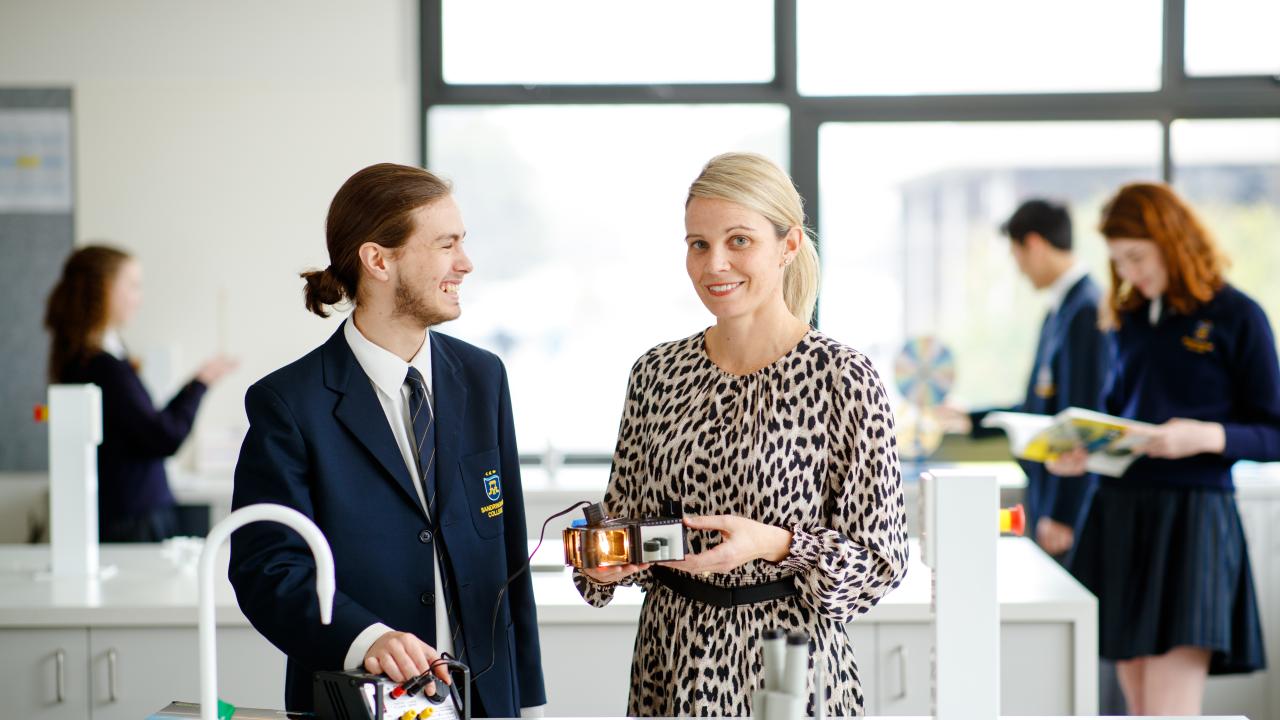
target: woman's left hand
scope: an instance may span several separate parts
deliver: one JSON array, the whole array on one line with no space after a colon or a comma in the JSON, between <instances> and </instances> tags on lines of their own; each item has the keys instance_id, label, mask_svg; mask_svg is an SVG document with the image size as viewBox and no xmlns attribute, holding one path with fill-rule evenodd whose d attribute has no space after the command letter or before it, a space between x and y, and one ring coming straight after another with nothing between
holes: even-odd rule
<instances>
[{"instance_id":1,"label":"woman's left hand","mask_svg":"<svg viewBox=\"0 0 1280 720\"><path fill-rule=\"evenodd\" d=\"M1150 457L1168 459L1180 459L1204 453L1222 453L1225 447L1225 434L1222 424L1181 418L1174 418L1150 430L1144 430L1139 433L1147 438L1140 450Z\"/></svg>"},{"instance_id":2,"label":"woman's left hand","mask_svg":"<svg viewBox=\"0 0 1280 720\"><path fill-rule=\"evenodd\" d=\"M685 517L684 525L691 529L719 531L723 542L710 550L686 556L683 561L661 561L660 565L694 574L707 573L723 573L757 559L778 562L786 558L790 551L791 531L738 516L726 515Z\"/></svg>"}]
</instances>

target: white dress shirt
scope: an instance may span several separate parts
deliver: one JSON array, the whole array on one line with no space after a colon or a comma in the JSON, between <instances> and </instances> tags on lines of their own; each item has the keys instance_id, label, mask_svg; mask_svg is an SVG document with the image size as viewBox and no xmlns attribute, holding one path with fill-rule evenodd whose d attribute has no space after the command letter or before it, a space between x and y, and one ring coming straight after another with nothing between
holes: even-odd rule
<instances>
[{"instance_id":1,"label":"white dress shirt","mask_svg":"<svg viewBox=\"0 0 1280 720\"><path fill-rule=\"evenodd\" d=\"M113 328L109 328L104 332L101 343L101 349L119 360L127 360L127 350L117 329Z\"/></svg>"},{"instance_id":2,"label":"white dress shirt","mask_svg":"<svg viewBox=\"0 0 1280 720\"><path fill-rule=\"evenodd\" d=\"M1088 267L1082 263L1076 263L1058 277L1046 290L1050 313L1056 314L1060 310L1061 306L1070 290L1084 277L1088 274Z\"/></svg>"},{"instance_id":3,"label":"white dress shirt","mask_svg":"<svg viewBox=\"0 0 1280 720\"><path fill-rule=\"evenodd\" d=\"M411 477L422 508L427 506L415 449L410 441L412 425L409 413L410 390L405 382L409 367L414 367L421 373L428 391L428 401L434 407L429 335L428 330L417 353L409 362L368 340L357 327L350 316L344 324L344 336L359 364L371 382ZM454 653L447 612L447 596L442 586L438 544L433 543L435 596L439 601L435 603L436 651ZM351 644L344 662L344 668L360 668L367 651L380 636L394 629L378 622L362 631Z\"/></svg>"}]
</instances>

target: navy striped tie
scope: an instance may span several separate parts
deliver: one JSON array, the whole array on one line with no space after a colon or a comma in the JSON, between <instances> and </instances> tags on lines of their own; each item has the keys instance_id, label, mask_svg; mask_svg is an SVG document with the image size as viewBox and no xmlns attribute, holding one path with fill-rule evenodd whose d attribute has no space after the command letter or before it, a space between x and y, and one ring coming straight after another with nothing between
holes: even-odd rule
<instances>
[{"instance_id":1,"label":"navy striped tie","mask_svg":"<svg viewBox=\"0 0 1280 720\"><path fill-rule=\"evenodd\" d=\"M435 460L436 445L435 438L434 415L424 378L416 368L409 367L405 381L410 388L409 407L415 452L425 500L428 519L434 526L435 518L435 497L436 493Z\"/></svg>"},{"instance_id":2,"label":"navy striped tie","mask_svg":"<svg viewBox=\"0 0 1280 720\"><path fill-rule=\"evenodd\" d=\"M429 609L424 618L427 629L424 641L434 646L440 629L436 627L434 607L437 602L445 601L447 613L449 608L447 584L442 576L442 587L446 594L446 598L437 598L435 593L434 564L433 557L437 530L436 525L435 436L434 415L424 378L417 369L409 367L405 382L409 387L409 413L411 421L414 448L425 502L428 528L419 532L419 540L431 547L424 565L424 573L421 577L424 590L420 597L421 603Z\"/></svg>"}]
</instances>

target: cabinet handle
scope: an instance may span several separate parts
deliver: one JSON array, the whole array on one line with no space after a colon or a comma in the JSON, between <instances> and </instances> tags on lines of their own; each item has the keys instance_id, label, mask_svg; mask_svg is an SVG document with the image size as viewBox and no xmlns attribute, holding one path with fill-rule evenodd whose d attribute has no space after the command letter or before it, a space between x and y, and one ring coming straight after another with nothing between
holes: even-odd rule
<instances>
[{"instance_id":1,"label":"cabinet handle","mask_svg":"<svg viewBox=\"0 0 1280 720\"><path fill-rule=\"evenodd\" d=\"M56 703L60 704L65 701L65 671L66 653L64 649L59 649L54 653L55 661L55 687Z\"/></svg>"},{"instance_id":2,"label":"cabinet handle","mask_svg":"<svg viewBox=\"0 0 1280 720\"><path fill-rule=\"evenodd\" d=\"M106 652L108 668L108 698L109 702L114 703L118 701L117 684L117 652L115 648L111 648Z\"/></svg>"},{"instance_id":3,"label":"cabinet handle","mask_svg":"<svg viewBox=\"0 0 1280 720\"><path fill-rule=\"evenodd\" d=\"M890 655L896 655L897 661L899 684L898 692L893 695L893 700L902 700L906 698L908 693L907 672L907 655L905 646L899 645L892 649Z\"/></svg>"}]
</instances>

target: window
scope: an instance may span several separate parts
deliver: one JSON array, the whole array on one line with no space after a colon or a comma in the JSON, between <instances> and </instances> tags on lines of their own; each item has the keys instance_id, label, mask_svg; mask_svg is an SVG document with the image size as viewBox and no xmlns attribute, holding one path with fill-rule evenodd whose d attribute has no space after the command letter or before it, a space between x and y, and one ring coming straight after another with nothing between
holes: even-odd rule
<instances>
[{"instance_id":1,"label":"window","mask_svg":"<svg viewBox=\"0 0 1280 720\"><path fill-rule=\"evenodd\" d=\"M455 180L478 270L463 287L464 316L445 330L500 353L511 375L521 447L551 465L597 462L612 452L628 367L637 356L658 342L687 336L711 322L683 275L682 206L688 184L711 155L731 149L756 150L786 162L818 234L824 272L818 328L870 354L887 379L902 340L925 332L940 335L957 351L956 403L1010 402L1022 393L1042 314L1040 300L1016 270L998 226L1026 196L1048 195L1071 203L1079 252L1103 280L1106 251L1095 231L1101 203L1125 181L1173 178L1238 260L1230 277L1280 319L1280 244L1276 243L1280 119L1276 86L1262 79L1216 76L1280 74L1280 46L1268 34L1280 21L1277 0L1077 0L993 0L868 3L839 0L656 0L640 4L576 0L421 0L424 164ZM1165 37L1185 39L1183 47L1164 48Z\"/></svg>"},{"instance_id":2,"label":"window","mask_svg":"<svg viewBox=\"0 0 1280 720\"><path fill-rule=\"evenodd\" d=\"M1280 3L1275 0L1186 0L1186 18L1185 65L1187 74L1195 76L1280 75L1280 45L1275 34L1280 25Z\"/></svg>"},{"instance_id":3,"label":"window","mask_svg":"<svg viewBox=\"0 0 1280 720\"><path fill-rule=\"evenodd\" d=\"M1080 0L1067 4L1033 0L971 0L964 2L846 2L842 0L798 0L799 88L805 95L881 95L1156 90L1160 84L1162 7L1160 0Z\"/></svg>"},{"instance_id":4,"label":"window","mask_svg":"<svg viewBox=\"0 0 1280 720\"><path fill-rule=\"evenodd\" d=\"M547 449L608 455L613 449L630 366L642 353L658 343L688 336L713 323L685 275L683 207L688 186L711 156L730 150L760 151L786 166L787 110L778 106L613 106L435 107L428 124L432 169L451 179L468 229L467 249L478 270L462 284L462 318L441 329L498 353L508 365L519 441L526 453Z\"/></svg>"},{"instance_id":5,"label":"window","mask_svg":"<svg viewBox=\"0 0 1280 720\"><path fill-rule=\"evenodd\" d=\"M820 128L822 235L824 278L820 314L824 332L869 354L884 373L907 336L936 334L955 351L957 376L953 395L958 402L975 406L1015 402L1022 393L1044 312L1043 304L1017 270L999 228L1021 201L1041 195L1071 205L1077 253L1103 283L1106 253L1095 229L1102 204L1123 182L1158 179L1162 128L1154 122L1041 123L831 123Z\"/></svg>"},{"instance_id":6,"label":"window","mask_svg":"<svg viewBox=\"0 0 1280 720\"><path fill-rule=\"evenodd\" d=\"M567 0L534 3L529 0L445 0L443 7L443 74L446 82L458 84L515 84L762 83L774 79L773 3L767 0L652 0L634 3Z\"/></svg>"},{"instance_id":7,"label":"window","mask_svg":"<svg viewBox=\"0 0 1280 720\"><path fill-rule=\"evenodd\" d=\"M1261 303L1275 327L1280 328L1280 257L1280 120L1178 120L1172 126L1172 146L1176 189L1192 204L1233 262L1228 272L1228 279Z\"/></svg>"}]
</instances>

